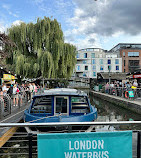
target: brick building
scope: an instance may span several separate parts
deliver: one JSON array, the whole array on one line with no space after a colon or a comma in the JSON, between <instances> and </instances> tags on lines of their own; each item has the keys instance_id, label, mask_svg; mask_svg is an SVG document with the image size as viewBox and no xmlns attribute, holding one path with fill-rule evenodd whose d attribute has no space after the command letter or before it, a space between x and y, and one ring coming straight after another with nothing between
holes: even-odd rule
<instances>
[{"instance_id":1,"label":"brick building","mask_svg":"<svg viewBox=\"0 0 141 158\"><path fill-rule=\"evenodd\" d=\"M110 52L119 52L121 57L122 57L122 72L126 72L126 73L130 72L134 72L138 69L141 68L141 44L124 43L119 43L119 44L115 46L115 47L110 50Z\"/></svg>"}]
</instances>

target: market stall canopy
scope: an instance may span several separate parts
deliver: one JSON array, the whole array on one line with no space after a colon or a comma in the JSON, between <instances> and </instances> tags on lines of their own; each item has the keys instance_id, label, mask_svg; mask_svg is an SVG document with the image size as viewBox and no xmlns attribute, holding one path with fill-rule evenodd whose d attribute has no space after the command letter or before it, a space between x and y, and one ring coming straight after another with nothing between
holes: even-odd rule
<instances>
[{"instance_id":1,"label":"market stall canopy","mask_svg":"<svg viewBox=\"0 0 141 158\"><path fill-rule=\"evenodd\" d=\"M126 78L126 73L98 73L97 76L98 74L98 79L102 79L100 78L105 79L109 79L110 76L110 79L117 80L125 80Z\"/></svg>"},{"instance_id":2,"label":"market stall canopy","mask_svg":"<svg viewBox=\"0 0 141 158\"><path fill-rule=\"evenodd\" d=\"M16 77L10 74L3 74L3 80L6 81L15 80L16 78Z\"/></svg>"}]
</instances>

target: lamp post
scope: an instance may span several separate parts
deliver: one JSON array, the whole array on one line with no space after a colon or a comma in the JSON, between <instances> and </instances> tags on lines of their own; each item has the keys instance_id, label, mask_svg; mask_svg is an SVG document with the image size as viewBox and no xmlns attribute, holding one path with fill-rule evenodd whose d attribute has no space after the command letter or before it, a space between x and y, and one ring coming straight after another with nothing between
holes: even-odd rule
<instances>
[{"instance_id":1,"label":"lamp post","mask_svg":"<svg viewBox=\"0 0 141 158\"><path fill-rule=\"evenodd\" d=\"M111 75L110 77L110 72L111 68L109 64L108 67L109 73L108 71L109 75L109 85L111 81L110 82L111 78L110 80Z\"/></svg>"}]
</instances>

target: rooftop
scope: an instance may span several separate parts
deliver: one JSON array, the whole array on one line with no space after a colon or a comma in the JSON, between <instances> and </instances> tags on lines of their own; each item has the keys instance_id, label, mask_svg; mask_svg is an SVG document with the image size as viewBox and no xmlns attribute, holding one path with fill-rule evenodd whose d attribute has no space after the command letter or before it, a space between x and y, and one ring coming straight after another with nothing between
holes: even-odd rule
<instances>
[{"instance_id":1,"label":"rooftop","mask_svg":"<svg viewBox=\"0 0 141 158\"><path fill-rule=\"evenodd\" d=\"M125 80L126 78L126 73L114 73L110 72L110 74L108 73L98 73L98 75L99 75L104 79L109 79L109 75L110 75L110 79L121 80Z\"/></svg>"},{"instance_id":2,"label":"rooftop","mask_svg":"<svg viewBox=\"0 0 141 158\"><path fill-rule=\"evenodd\" d=\"M100 48L84 48L86 49L81 49L77 51L101 51L99 50L106 51L104 49Z\"/></svg>"},{"instance_id":3,"label":"rooftop","mask_svg":"<svg viewBox=\"0 0 141 158\"><path fill-rule=\"evenodd\" d=\"M116 51L122 49L141 49L141 43L120 43L115 46L110 50L109 49L109 53L111 51Z\"/></svg>"}]
</instances>

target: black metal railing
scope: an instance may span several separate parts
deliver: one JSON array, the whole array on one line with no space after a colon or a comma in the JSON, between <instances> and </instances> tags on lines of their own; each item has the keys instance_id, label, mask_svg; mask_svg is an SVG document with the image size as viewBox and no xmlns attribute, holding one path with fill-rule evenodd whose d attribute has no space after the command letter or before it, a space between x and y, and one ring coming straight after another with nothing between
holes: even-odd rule
<instances>
[{"instance_id":1,"label":"black metal railing","mask_svg":"<svg viewBox=\"0 0 141 158\"><path fill-rule=\"evenodd\" d=\"M1 95L0 98L0 119L2 119L6 116L10 114L11 114L11 112L18 108L20 109L23 105L27 104L27 102L31 102L31 94L28 90L28 92L24 92L26 93L21 97L19 94L18 98L16 98L15 100L14 96L11 96L11 98L8 94L4 95ZM15 107L13 100L14 100L14 98L16 103L16 99L18 99L18 103Z\"/></svg>"},{"instance_id":2,"label":"black metal railing","mask_svg":"<svg viewBox=\"0 0 141 158\"><path fill-rule=\"evenodd\" d=\"M117 87L111 88L113 87L108 87L110 88L107 88L103 90L100 90L103 92L111 95L118 96L120 97L129 99L130 98L128 93L130 92L128 91L132 91L134 96L134 97L131 98L134 99L141 98L141 88L132 89L132 88Z\"/></svg>"},{"instance_id":3,"label":"black metal railing","mask_svg":"<svg viewBox=\"0 0 141 158\"><path fill-rule=\"evenodd\" d=\"M114 126L119 125L132 125L136 124L141 125L141 121L123 121L121 122L74 122L66 123L68 122L62 123L39 123L41 124L33 123L9 123L3 124L5 123L0 123L0 128L13 127L18 127L19 129L14 133L9 133L9 135L5 136L11 138L1 147L0 152L0 157L4 158L5 157L14 158L18 157L19 158L37 158L38 153L37 144L37 134L29 133L27 133L24 127L33 127L31 128L40 127L58 127L60 128L68 126L69 128L66 129L62 131L63 133L79 132L90 132L90 130L85 130L85 128L82 128L78 130L76 128L74 131L72 127L77 126L84 126L82 127L88 126L92 128L91 132L95 132L95 127L97 126L110 125ZM140 152L141 150L141 131L139 130L132 130L133 132L133 143L132 148L133 154L133 158L140 158L141 154ZM48 133L60 133L61 131L56 130L49 130ZM2 140L0 137L0 144ZM13 135L12 137L10 136Z\"/></svg>"}]
</instances>

